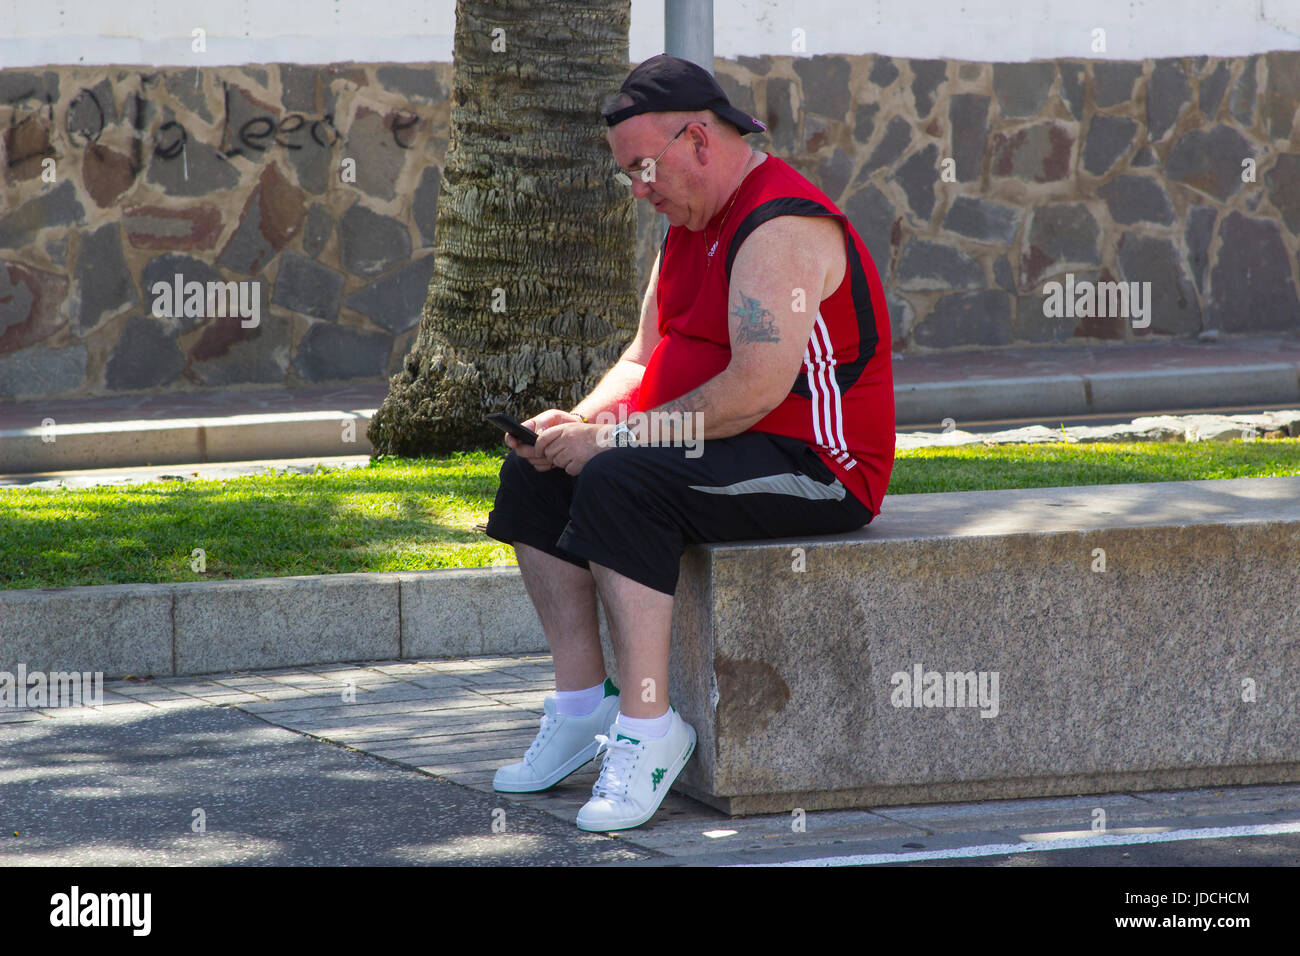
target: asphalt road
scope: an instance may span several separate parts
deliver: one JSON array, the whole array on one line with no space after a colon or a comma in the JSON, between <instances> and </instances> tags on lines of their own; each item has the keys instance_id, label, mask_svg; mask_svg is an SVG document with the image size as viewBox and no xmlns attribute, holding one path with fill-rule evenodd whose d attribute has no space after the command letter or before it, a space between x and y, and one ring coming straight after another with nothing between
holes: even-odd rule
<instances>
[{"instance_id":1,"label":"asphalt road","mask_svg":"<svg viewBox=\"0 0 1300 956\"><path fill-rule=\"evenodd\" d=\"M0 866L111 866L236 865L240 866L585 865L642 860L656 854L601 835L587 834L549 814L280 728L233 708L205 705L147 715L66 717L0 725Z\"/></svg>"}]
</instances>

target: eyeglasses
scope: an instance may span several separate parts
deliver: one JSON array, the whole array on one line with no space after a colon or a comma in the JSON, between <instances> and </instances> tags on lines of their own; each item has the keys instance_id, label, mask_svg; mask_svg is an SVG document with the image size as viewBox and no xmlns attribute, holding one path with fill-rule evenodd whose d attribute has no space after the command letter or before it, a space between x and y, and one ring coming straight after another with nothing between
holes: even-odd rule
<instances>
[{"instance_id":1,"label":"eyeglasses","mask_svg":"<svg viewBox=\"0 0 1300 956\"><path fill-rule=\"evenodd\" d=\"M671 146L692 124L687 122L672 138L656 158L648 160L642 159L642 168L638 174L641 181L647 183L655 181L654 171L658 162ZM612 176L620 185L629 188L633 186L633 180L627 171L621 169ZM699 125L708 126L707 122Z\"/></svg>"}]
</instances>

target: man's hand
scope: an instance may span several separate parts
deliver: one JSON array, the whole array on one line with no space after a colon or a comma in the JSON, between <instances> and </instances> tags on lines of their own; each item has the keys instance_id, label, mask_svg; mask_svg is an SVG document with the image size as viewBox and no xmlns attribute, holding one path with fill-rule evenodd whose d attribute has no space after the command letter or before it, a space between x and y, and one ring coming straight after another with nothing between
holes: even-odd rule
<instances>
[{"instance_id":1,"label":"man's hand","mask_svg":"<svg viewBox=\"0 0 1300 956\"><path fill-rule=\"evenodd\" d=\"M609 445L600 441L607 438L612 426L595 423L579 423L564 423L549 428L540 436L535 449L553 466L562 468L570 475L578 475L587 462L598 453L607 449Z\"/></svg>"},{"instance_id":2,"label":"man's hand","mask_svg":"<svg viewBox=\"0 0 1300 956\"><path fill-rule=\"evenodd\" d=\"M541 436L544 430L565 423L581 423L580 417L558 409L549 409L531 419L521 422L524 427L529 428ZM505 444L539 471L548 470L555 466L540 451L537 445L524 444L507 434L505 438Z\"/></svg>"}]
</instances>

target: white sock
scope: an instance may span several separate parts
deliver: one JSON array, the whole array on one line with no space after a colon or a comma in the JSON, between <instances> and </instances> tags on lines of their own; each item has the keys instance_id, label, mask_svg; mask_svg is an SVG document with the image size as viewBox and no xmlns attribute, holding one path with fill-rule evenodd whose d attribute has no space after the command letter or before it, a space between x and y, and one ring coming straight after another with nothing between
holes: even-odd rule
<instances>
[{"instance_id":1,"label":"white sock","mask_svg":"<svg viewBox=\"0 0 1300 956\"><path fill-rule=\"evenodd\" d=\"M604 697L605 682L602 682L587 689L572 691L556 691L554 695L556 702L556 711L558 715L579 717L590 716L600 704Z\"/></svg>"},{"instance_id":2,"label":"white sock","mask_svg":"<svg viewBox=\"0 0 1300 956\"><path fill-rule=\"evenodd\" d=\"M620 711L617 716L616 723L626 730L641 737L661 738L666 736L671 728L672 720L671 708L658 718L633 718L627 716Z\"/></svg>"}]
</instances>

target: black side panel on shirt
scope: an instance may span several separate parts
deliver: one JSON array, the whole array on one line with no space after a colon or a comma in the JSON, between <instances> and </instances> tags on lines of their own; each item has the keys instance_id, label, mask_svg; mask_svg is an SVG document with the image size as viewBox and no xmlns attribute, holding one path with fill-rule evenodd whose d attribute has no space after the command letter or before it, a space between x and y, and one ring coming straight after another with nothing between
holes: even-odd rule
<instances>
[{"instance_id":1,"label":"black side panel on shirt","mask_svg":"<svg viewBox=\"0 0 1300 956\"><path fill-rule=\"evenodd\" d=\"M836 366L835 377L841 393L845 392L855 383L874 354L879 340L869 286L856 245L846 233L845 238L852 300L857 318L859 349L858 355L853 362ZM774 218L785 215L833 217L834 213L816 201L802 197L783 197L770 200L754 208L737 227L730 244L726 261L726 274L729 285L734 260L745 239L762 224ZM807 398L812 398L805 373L801 372L795 379L791 393Z\"/></svg>"}]
</instances>

